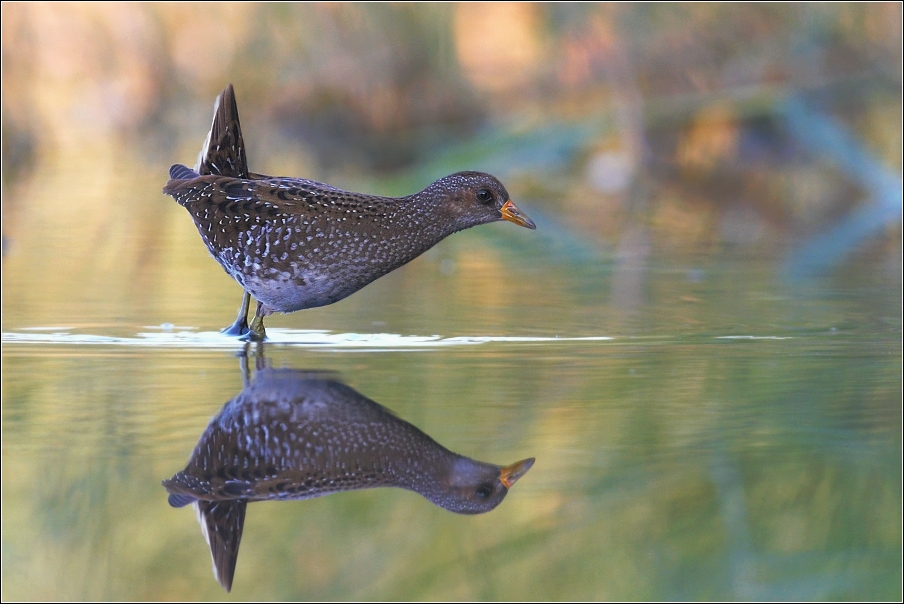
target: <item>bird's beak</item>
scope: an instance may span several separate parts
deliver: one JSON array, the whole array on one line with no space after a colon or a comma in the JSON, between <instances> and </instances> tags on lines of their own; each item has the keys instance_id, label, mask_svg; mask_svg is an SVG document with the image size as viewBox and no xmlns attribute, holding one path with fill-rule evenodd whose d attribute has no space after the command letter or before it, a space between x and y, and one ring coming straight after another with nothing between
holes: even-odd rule
<instances>
[{"instance_id":1,"label":"bird's beak","mask_svg":"<svg viewBox=\"0 0 904 604\"><path fill-rule=\"evenodd\" d=\"M531 229L536 229L535 223L515 206L515 205L511 200L507 200L500 210L503 219L524 227Z\"/></svg>"},{"instance_id":2,"label":"bird's beak","mask_svg":"<svg viewBox=\"0 0 904 604\"><path fill-rule=\"evenodd\" d=\"M535 460L534 458L528 458L501 469L499 478L506 488L510 489L513 484L531 468Z\"/></svg>"}]
</instances>

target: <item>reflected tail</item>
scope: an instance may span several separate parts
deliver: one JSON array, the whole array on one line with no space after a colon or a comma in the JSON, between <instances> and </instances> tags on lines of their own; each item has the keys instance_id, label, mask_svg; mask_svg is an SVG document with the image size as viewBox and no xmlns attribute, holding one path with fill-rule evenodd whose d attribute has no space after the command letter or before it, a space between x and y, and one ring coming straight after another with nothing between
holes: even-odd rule
<instances>
[{"instance_id":1,"label":"reflected tail","mask_svg":"<svg viewBox=\"0 0 904 604\"><path fill-rule=\"evenodd\" d=\"M193 503L197 514L198 521L210 548L212 559L214 576L227 592L231 590L243 528L247 503L246 499L222 501L209 501L199 500Z\"/></svg>"}]
</instances>

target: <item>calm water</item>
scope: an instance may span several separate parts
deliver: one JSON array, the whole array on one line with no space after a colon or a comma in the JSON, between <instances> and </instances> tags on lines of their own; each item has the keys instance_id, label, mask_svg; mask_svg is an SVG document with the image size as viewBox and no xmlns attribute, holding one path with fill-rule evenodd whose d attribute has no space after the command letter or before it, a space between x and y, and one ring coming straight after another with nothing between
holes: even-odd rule
<instances>
[{"instance_id":1,"label":"calm water","mask_svg":"<svg viewBox=\"0 0 904 604\"><path fill-rule=\"evenodd\" d=\"M788 253L768 246L691 251L661 246L650 234L635 254L605 250L589 239L569 236L534 203L517 200L539 225L535 233L500 223L454 236L415 262L335 306L269 319L271 342L252 352L274 367L335 371L341 380L459 453L500 465L535 456L537 462L493 512L459 517L406 490L374 489L303 501L250 504L232 593L238 599L809 599L898 599L901 595L901 249L865 250L826 276L794 281L782 277ZM166 170L139 172L138 183L97 176L82 199L62 201L54 191L71 175L55 167L34 180L46 185L3 203L16 225L3 262L3 577L4 599L222 599L206 545L191 508L171 509L160 481L182 469L212 415L243 389L239 343L216 333L233 319L242 292L207 256L187 216L158 192ZM87 167L68 157L72 174ZM147 191L125 200L122 190Z\"/></svg>"}]
</instances>

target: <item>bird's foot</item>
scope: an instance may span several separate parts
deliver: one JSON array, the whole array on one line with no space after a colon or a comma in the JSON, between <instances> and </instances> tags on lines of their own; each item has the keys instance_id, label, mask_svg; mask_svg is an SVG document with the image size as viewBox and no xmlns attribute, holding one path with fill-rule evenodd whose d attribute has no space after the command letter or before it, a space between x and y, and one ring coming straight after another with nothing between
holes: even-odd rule
<instances>
[{"instance_id":1,"label":"bird's foot","mask_svg":"<svg viewBox=\"0 0 904 604\"><path fill-rule=\"evenodd\" d=\"M244 336L250 332L246 318L242 317L241 319L238 319L230 326L221 330L221 333L228 336Z\"/></svg>"},{"instance_id":2,"label":"bird's foot","mask_svg":"<svg viewBox=\"0 0 904 604\"><path fill-rule=\"evenodd\" d=\"M263 322L263 317L259 315L255 315L246 333L239 338L244 341L261 342L267 340L266 331Z\"/></svg>"}]
</instances>

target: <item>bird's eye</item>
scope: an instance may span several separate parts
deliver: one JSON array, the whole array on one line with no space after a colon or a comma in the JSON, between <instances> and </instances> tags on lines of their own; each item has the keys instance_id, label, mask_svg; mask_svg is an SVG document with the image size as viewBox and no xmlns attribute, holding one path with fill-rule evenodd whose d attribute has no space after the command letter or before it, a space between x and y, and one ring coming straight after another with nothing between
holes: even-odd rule
<instances>
[{"instance_id":1,"label":"bird's eye","mask_svg":"<svg viewBox=\"0 0 904 604\"><path fill-rule=\"evenodd\" d=\"M488 203L493 201L493 196L491 192L485 189L478 190L476 195L478 200L482 203Z\"/></svg>"},{"instance_id":2,"label":"bird's eye","mask_svg":"<svg viewBox=\"0 0 904 604\"><path fill-rule=\"evenodd\" d=\"M491 495L493 490L492 485L488 484L483 484L478 487L476 491L477 497L481 499L486 499Z\"/></svg>"}]
</instances>

